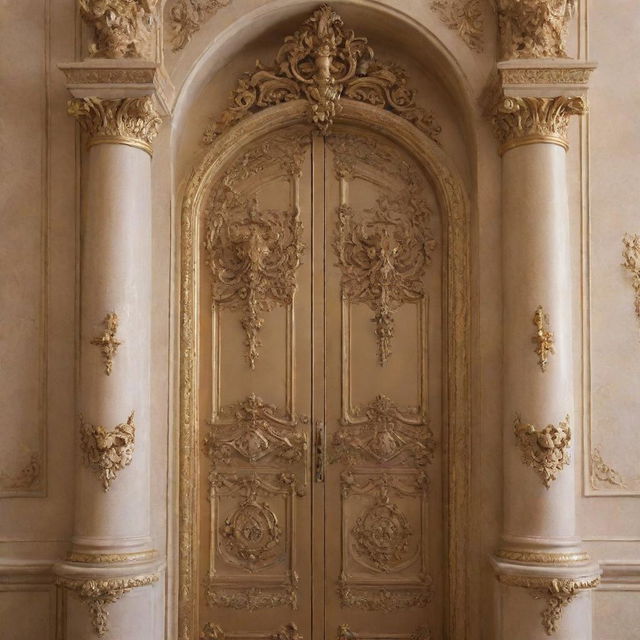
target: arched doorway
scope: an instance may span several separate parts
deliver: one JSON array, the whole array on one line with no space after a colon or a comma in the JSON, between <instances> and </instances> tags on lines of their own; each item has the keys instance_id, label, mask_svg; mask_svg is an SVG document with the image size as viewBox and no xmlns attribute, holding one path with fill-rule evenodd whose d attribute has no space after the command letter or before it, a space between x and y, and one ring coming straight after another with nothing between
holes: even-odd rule
<instances>
[{"instance_id":1,"label":"arched doorway","mask_svg":"<svg viewBox=\"0 0 640 640\"><path fill-rule=\"evenodd\" d=\"M247 117L218 138L192 178L183 201L181 260L180 637L305 637L429 637L465 638L467 517L469 449L469 343L468 204L461 183L441 149L409 121L374 106L345 98L324 138L308 122L308 101L293 100Z\"/></svg>"}]
</instances>

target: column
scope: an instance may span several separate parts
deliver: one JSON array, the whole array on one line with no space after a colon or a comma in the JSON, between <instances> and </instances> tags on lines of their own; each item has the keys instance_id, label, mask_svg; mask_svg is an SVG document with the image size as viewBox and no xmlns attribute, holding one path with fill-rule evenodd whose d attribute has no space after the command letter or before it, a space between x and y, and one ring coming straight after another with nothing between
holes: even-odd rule
<instances>
[{"instance_id":1,"label":"column","mask_svg":"<svg viewBox=\"0 0 640 640\"><path fill-rule=\"evenodd\" d=\"M154 639L154 583L158 581L160 565L150 536L150 434L151 212L151 145L161 122L150 95L115 99L92 97L77 98L69 102L69 113L75 117L86 134L88 150L83 172L81 242L81 310L78 416L78 435L74 533L67 561L57 566L58 581L64 591L64 638L70 640L104 636L127 640Z\"/></svg>"}]
</instances>

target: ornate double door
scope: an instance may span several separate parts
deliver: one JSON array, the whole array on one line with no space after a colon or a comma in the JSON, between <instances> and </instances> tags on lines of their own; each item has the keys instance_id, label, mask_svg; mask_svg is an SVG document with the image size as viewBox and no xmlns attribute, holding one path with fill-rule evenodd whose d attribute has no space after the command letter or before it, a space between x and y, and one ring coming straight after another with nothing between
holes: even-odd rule
<instances>
[{"instance_id":1,"label":"ornate double door","mask_svg":"<svg viewBox=\"0 0 640 640\"><path fill-rule=\"evenodd\" d=\"M442 224L430 182L417 162L395 143L363 128L336 127L325 139L301 125L279 130L243 149L211 183L200 231L203 270L200 275L199 362L199 416L200 432L198 540L199 574L198 611L200 638L310 640L357 638L367 640L442 638L444 557L441 433L442 398Z\"/></svg>"}]
</instances>

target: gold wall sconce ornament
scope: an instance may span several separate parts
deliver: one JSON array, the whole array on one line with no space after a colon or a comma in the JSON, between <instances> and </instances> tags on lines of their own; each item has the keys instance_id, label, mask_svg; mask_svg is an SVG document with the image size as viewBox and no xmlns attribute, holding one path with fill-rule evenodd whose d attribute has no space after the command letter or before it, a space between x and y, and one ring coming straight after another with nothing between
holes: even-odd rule
<instances>
[{"instance_id":1,"label":"gold wall sconce ornament","mask_svg":"<svg viewBox=\"0 0 640 640\"><path fill-rule=\"evenodd\" d=\"M105 371L106 375L110 375L112 371L113 361L117 351L122 342L116 338L116 334L119 322L118 316L114 311L106 315L103 322L105 328L102 333L91 340L91 344L99 347L104 361Z\"/></svg>"},{"instance_id":2,"label":"gold wall sconce ornament","mask_svg":"<svg viewBox=\"0 0 640 640\"><path fill-rule=\"evenodd\" d=\"M543 307L539 305L536 310L533 317L533 323L536 327L536 335L532 337L532 341L536 346L535 351L538 356L538 363L543 373L546 369L548 364L548 354L555 354L554 343L554 334L549 329L549 316L544 311Z\"/></svg>"},{"instance_id":3,"label":"gold wall sconce ornament","mask_svg":"<svg viewBox=\"0 0 640 640\"><path fill-rule=\"evenodd\" d=\"M514 432L521 451L523 462L537 472L546 488L550 487L552 481L556 480L558 472L570 463L568 451L571 441L571 433L568 414L557 426L550 424L538 431L534 425L523 423L518 414L514 421Z\"/></svg>"},{"instance_id":4,"label":"gold wall sconce ornament","mask_svg":"<svg viewBox=\"0 0 640 640\"><path fill-rule=\"evenodd\" d=\"M105 492L109 490L111 482L117 477L117 473L130 464L132 460L135 437L134 410L132 411L126 423L119 424L113 429L109 431L102 426L88 423L80 415L81 441L81 448L84 454L86 464L96 473L102 482Z\"/></svg>"},{"instance_id":5,"label":"gold wall sconce ornament","mask_svg":"<svg viewBox=\"0 0 640 640\"><path fill-rule=\"evenodd\" d=\"M634 303L635 314L640 321L640 235L636 234L625 234L622 241L624 246L623 253L623 261L622 266L630 272L632 279L632 285L635 294Z\"/></svg>"}]
</instances>

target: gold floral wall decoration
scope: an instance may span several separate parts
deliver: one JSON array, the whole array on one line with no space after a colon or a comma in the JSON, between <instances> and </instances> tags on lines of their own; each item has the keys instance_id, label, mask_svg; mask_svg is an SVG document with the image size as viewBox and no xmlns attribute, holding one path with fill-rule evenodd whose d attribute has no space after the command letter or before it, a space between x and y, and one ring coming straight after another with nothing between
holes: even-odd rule
<instances>
[{"instance_id":1,"label":"gold floral wall decoration","mask_svg":"<svg viewBox=\"0 0 640 640\"><path fill-rule=\"evenodd\" d=\"M86 23L93 27L96 41L89 48L89 52L92 57L107 58L142 58L150 54L150 42L156 22L155 10L158 0L79 0L79 7L81 16Z\"/></svg>"},{"instance_id":2,"label":"gold floral wall decoration","mask_svg":"<svg viewBox=\"0 0 640 640\"><path fill-rule=\"evenodd\" d=\"M636 315L640 321L640 235L636 234L625 234L623 238L623 261L622 266L630 272L631 276L633 289L635 294L634 303L634 307Z\"/></svg>"},{"instance_id":3,"label":"gold floral wall decoration","mask_svg":"<svg viewBox=\"0 0 640 640\"><path fill-rule=\"evenodd\" d=\"M115 357L118 347L123 343L116 338L116 334L119 322L118 316L114 311L106 315L104 321L104 332L91 340L91 344L99 347L104 361L105 371L106 375L110 375L112 371L113 359Z\"/></svg>"},{"instance_id":4,"label":"gold floral wall decoration","mask_svg":"<svg viewBox=\"0 0 640 640\"><path fill-rule=\"evenodd\" d=\"M258 61L255 70L242 75L230 97L228 107L215 122L210 125L205 133L204 141L209 142L245 117L258 110L281 103L302 99L308 101L308 117L323 135L327 134L341 108L340 102L343 97L362 102L390 111L408 120L434 140L438 140L441 128L430 114L415 104L415 91L407 87L407 73L398 64L378 62L366 38L355 35L353 31L344 29L342 19L332 8L325 4L315 11L292 36L287 36L272 65L267 66Z\"/></svg>"},{"instance_id":5,"label":"gold floral wall decoration","mask_svg":"<svg viewBox=\"0 0 640 640\"><path fill-rule=\"evenodd\" d=\"M535 351L538 356L538 363L543 373L546 369L548 364L548 355L555 353L554 346L554 334L549 329L549 316L544 311L542 306L538 306L533 317L533 323L536 328L536 335L532 338L532 342L536 345Z\"/></svg>"},{"instance_id":6,"label":"gold floral wall decoration","mask_svg":"<svg viewBox=\"0 0 640 640\"><path fill-rule=\"evenodd\" d=\"M135 435L134 412L132 411L126 423L119 424L113 429L109 431L102 426L84 422L80 415L80 441L86 464L96 473L102 482L105 493L109 490L111 482L117 477L117 473L130 464L132 460L133 454Z\"/></svg>"},{"instance_id":7,"label":"gold floral wall decoration","mask_svg":"<svg viewBox=\"0 0 640 640\"><path fill-rule=\"evenodd\" d=\"M221 9L231 4L232 0L178 0L170 10L170 20L173 32L172 45L172 50L175 52L184 48L206 20L214 15Z\"/></svg>"},{"instance_id":8,"label":"gold floral wall decoration","mask_svg":"<svg viewBox=\"0 0 640 640\"><path fill-rule=\"evenodd\" d=\"M515 417L514 424L514 432L522 453L523 462L537 472L546 488L550 487L552 481L556 480L558 472L571 462L568 451L571 441L571 431L569 425L569 415L556 426L551 423L539 431L534 425L523 423L519 415Z\"/></svg>"},{"instance_id":9,"label":"gold floral wall decoration","mask_svg":"<svg viewBox=\"0 0 640 640\"><path fill-rule=\"evenodd\" d=\"M147 586L152 584L159 580L158 574L152 574L127 578L105 579L93 579L85 580L62 577L58 578L58 584L74 592L80 600L86 604L89 610L92 626L96 635L101 638L106 635L109 630L107 605L115 603L125 594L135 588Z\"/></svg>"},{"instance_id":10,"label":"gold floral wall decoration","mask_svg":"<svg viewBox=\"0 0 640 640\"><path fill-rule=\"evenodd\" d=\"M483 44L484 18L480 0L432 0L430 6L439 16L442 22L450 29L455 30L470 49L479 53L483 52L484 48Z\"/></svg>"}]
</instances>

